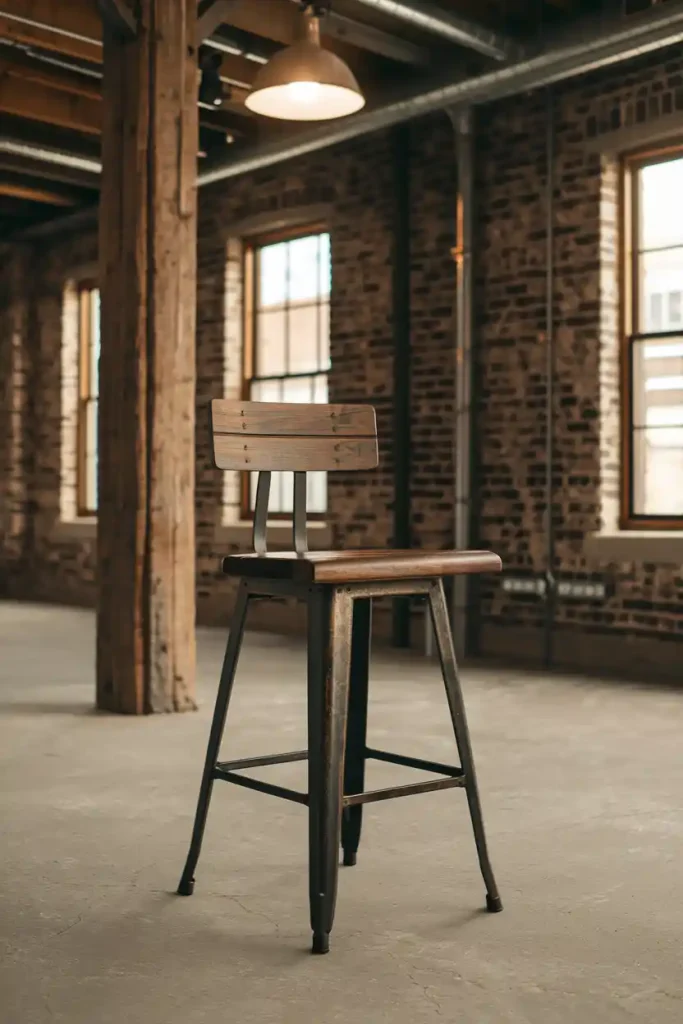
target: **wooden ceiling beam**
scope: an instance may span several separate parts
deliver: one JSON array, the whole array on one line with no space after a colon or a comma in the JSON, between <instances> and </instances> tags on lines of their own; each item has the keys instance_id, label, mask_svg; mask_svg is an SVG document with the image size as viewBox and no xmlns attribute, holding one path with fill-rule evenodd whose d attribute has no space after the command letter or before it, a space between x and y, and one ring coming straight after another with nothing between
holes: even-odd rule
<instances>
[{"instance_id":1,"label":"wooden ceiling beam","mask_svg":"<svg viewBox=\"0 0 683 1024\"><path fill-rule=\"evenodd\" d=\"M0 74L0 111L35 121L59 126L88 134L97 134L101 131L102 107L101 100L85 96L70 94L38 82L24 80L8 74Z\"/></svg>"},{"instance_id":2,"label":"wooden ceiling beam","mask_svg":"<svg viewBox=\"0 0 683 1024\"><path fill-rule=\"evenodd\" d=\"M221 64L218 70L222 80L248 90L252 85L260 64L240 56L227 53L221 51Z\"/></svg>"},{"instance_id":3,"label":"wooden ceiling beam","mask_svg":"<svg viewBox=\"0 0 683 1024\"><path fill-rule=\"evenodd\" d=\"M397 62L426 68L430 62L430 54L429 50L410 41L365 23L347 17L332 10L326 15L321 24L323 34L361 49Z\"/></svg>"},{"instance_id":4,"label":"wooden ceiling beam","mask_svg":"<svg viewBox=\"0 0 683 1024\"><path fill-rule=\"evenodd\" d=\"M96 99L101 99L101 80L59 68L53 68L20 53L4 56L0 61L0 76L6 75L27 81L45 85L52 89Z\"/></svg>"},{"instance_id":5,"label":"wooden ceiling beam","mask_svg":"<svg viewBox=\"0 0 683 1024\"><path fill-rule=\"evenodd\" d=\"M77 204L76 199L57 192L24 184L3 181L0 175L0 196L26 200L37 203L47 204L55 206L71 207Z\"/></svg>"},{"instance_id":6,"label":"wooden ceiling beam","mask_svg":"<svg viewBox=\"0 0 683 1024\"><path fill-rule=\"evenodd\" d=\"M254 4L252 0L233 0L229 7L224 24L255 35L267 38L287 46L299 38L299 14L295 6L288 0L259 0L258 4Z\"/></svg>"},{"instance_id":7,"label":"wooden ceiling beam","mask_svg":"<svg viewBox=\"0 0 683 1024\"><path fill-rule=\"evenodd\" d=\"M18 43L40 47L67 55L96 62L102 60L101 36L102 32L101 18L94 0L2 0L0 7L0 36Z\"/></svg>"}]
</instances>

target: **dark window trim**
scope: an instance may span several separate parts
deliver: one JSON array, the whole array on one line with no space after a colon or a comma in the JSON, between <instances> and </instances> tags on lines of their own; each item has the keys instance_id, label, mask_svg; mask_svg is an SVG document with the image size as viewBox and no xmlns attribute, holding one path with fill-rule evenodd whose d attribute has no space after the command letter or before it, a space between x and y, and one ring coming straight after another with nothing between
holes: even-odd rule
<instances>
[{"instance_id":1,"label":"dark window trim","mask_svg":"<svg viewBox=\"0 0 683 1024\"><path fill-rule=\"evenodd\" d=\"M646 149L641 149L623 154L621 160L619 203L620 238L619 242L620 284L620 313L619 317L621 393L621 453L620 528L624 530L683 530L683 516L654 516L634 513L634 424L633 419L634 389L633 384L635 343L646 338L683 338L683 324L680 331L638 332L635 328L640 325L637 228L639 222L638 191L634 186L635 177L642 168L683 156L683 141Z\"/></svg>"}]
</instances>

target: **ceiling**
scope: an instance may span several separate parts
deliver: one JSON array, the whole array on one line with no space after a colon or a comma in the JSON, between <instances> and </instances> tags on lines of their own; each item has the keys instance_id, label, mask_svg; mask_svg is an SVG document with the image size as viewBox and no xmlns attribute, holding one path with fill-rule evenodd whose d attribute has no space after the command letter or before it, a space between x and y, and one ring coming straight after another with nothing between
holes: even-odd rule
<instances>
[{"instance_id":1,"label":"ceiling","mask_svg":"<svg viewBox=\"0 0 683 1024\"><path fill-rule=\"evenodd\" d=\"M97 162L101 121L102 29L98 0L0 0L0 236L96 202L98 186ZM393 6L366 0L332 0L331 11L322 22L324 44L341 55L354 70L371 107L381 104L401 90L415 88L461 71L464 76L480 73L497 62L494 57L386 11ZM277 49L297 38L298 0L230 0L221 4L223 21L207 40L208 51L220 54L225 97L220 107L200 105L199 161L233 149L236 153L255 141L291 135L295 127L252 116L243 103L258 68ZM457 17L476 34L483 29L513 49L536 39L545 31L561 31L562 26L595 9L595 0L469 0L399 0L401 5ZM93 169L59 166L21 152L23 142L33 148L50 147L93 159ZM611 0L613 8L648 7L652 0Z\"/></svg>"}]
</instances>

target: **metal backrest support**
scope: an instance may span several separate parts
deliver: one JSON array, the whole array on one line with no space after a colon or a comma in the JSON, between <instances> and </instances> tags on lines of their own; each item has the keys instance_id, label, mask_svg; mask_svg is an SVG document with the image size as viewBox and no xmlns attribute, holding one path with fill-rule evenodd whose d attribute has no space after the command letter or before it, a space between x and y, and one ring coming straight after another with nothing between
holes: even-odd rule
<instances>
[{"instance_id":1,"label":"metal backrest support","mask_svg":"<svg viewBox=\"0 0 683 1024\"><path fill-rule=\"evenodd\" d=\"M216 399L211 402L210 409L214 462L217 468L225 470L259 471L259 478L254 518L254 549L258 554L266 551L266 527L271 471L290 471L294 473L294 545L297 552L304 553L306 549L306 471L349 471L375 468L379 462L375 410L367 406L239 402Z\"/></svg>"}]
</instances>

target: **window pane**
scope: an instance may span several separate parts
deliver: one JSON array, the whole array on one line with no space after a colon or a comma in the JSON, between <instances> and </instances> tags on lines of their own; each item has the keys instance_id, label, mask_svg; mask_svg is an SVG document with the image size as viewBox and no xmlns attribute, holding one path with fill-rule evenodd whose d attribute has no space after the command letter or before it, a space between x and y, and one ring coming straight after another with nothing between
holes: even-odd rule
<instances>
[{"instance_id":1,"label":"window pane","mask_svg":"<svg viewBox=\"0 0 683 1024\"><path fill-rule=\"evenodd\" d=\"M640 172L640 231L639 246L640 250L683 244L683 204L680 199L683 194L683 157L644 167Z\"/></svg>"},{"instance_id":2,"label":"window pane","mask_svg":"<svg viewBox=\"0 0 683 1024\"><path fill-rule=\"evenodd\" d=\"M289 373L296 373L318 370L318 337L319 321L317 305L302 305L289 308Z\"/></svg>"},{"instance_id":3,"label":"window pane","mask_svg":"<svg viewBox=\"0 0 683 1024\"><path fill-rule=\"evenodd\" d=\"M680 339L651 339L634 343L633 360L633 488L634 514L639 515L665 516L683 514L683 488L679 485L683 477L683 334Z\"/></svg>"},{"instance_id":4,"label":"window pane","mask_svg":"<svg viewBox=\"0 0 683 1024\"><path fill-rule=\"evenodd\" d=\"M256 376L274 376L286 373L286 313L283 309L278 311L262 312L257 315L256 334Z\"/></svg>"},{"instance_id":5,"label":"window pane","mask_svg":"<svg viewBox=\"0 0 683 1024\"><path fill-rule=\"evenodd\" d=\"M293 508L293 482L294 478L292 472L286 472L279 474L281 477L281 504L279 510L281 512L292 512Z\"/></svg>"},{"instance_id":6,"label":"window pane","mask_svg":"<svg viewBox=\"0 0 683 1024\"><path fill-rule=\"evenodd\" d=\"M98 408L97 401L92 401L87 404L86 417L85 474L85 497L86 511L94 511L97 507L97 472L98 468L97 425L97 412Z\"/></svg>"},{"instance_id":7,"label":"window pane","mask_svg":"<svg viewBox=\"0 0 683 1024\"><path fill-rule=\"evenodd\" d=\"M98 395L99 390L98 383L98 378L100 347L100 294L99 289L93 289L91 293L90 354L90 395L94 397Z\"/></svg>"},{"instance_id":8,"label":"window pane","mask_svg":"<svg viewBox=\"0 0 683 1024\"><path fill-rule=\"evenodd\" d=\"M331 247L329 234L325 233L320 236L319 288L319 295L323 298L329 297L331 290Z\"/></svg>"},{"instance_id":9,"label":"window pane","mask_svg":"<svg viewBox=\"0 0 683 1024\"><path fill-rule=\"evenodd\" d=\"M256 378L249 382L249 396L254 401L307 403L327 401L327 379L319 370L327 370L329 363L329 300L331 281L330 236L325 232L259 247L256 258L257 280L256 308L254 312L254 370ZM270 511L274 514L291 514L293 506L293 478L291 474L272 473ZM310 474L308 485L309 511L324 512L327 502L327 474ZM254 506L256 482L250 481L250 507Z\"/></svg>"},{"instance_id":10,"label":"window pane","mask_svg":"<svg viewBox=\"0 0 683 1024\"><path fill-rule=\"evenodd\" d=\"M315 472L309 474L307 480L307 507L309 512L319 514L325 512L327 508L327 474L324 472Z\"/></svg>"},{"instance_id":11,"label":"window pane","mask_svg":"<svg viewBox=\"0 0 683 1024\"><path fill-rule=\"evenodd\" d=\"M250 390L250 400L262 402L278 402L282 401L282 380L265 380L252 382Z\"/></svg>"},{"instance_id":12,"label":"window pane","mask_svg":"<svg viewBox=\"0 0 683 1024\"><path fill-rule=\"evenodd\" d=\"M320 369L329 369L330 363L330 308L329 303L324 303L320 308Z\"/></svg>"},{"instance_id":13,"label":"window pane","mask_svg":"<svg viewBox=\"0 0 683 1024\"><path fill-rule=\"evenodd\" d=\"M660 293L654 293L650 295L649 312L649 319L647 322L646 330L650 332L660 331L662 328L662 311L663 305L662 301L663 297Z\"/></svg>"},{"instance_id":14,"label":"window pane","mask_svg":"<svg viewBox=\"0 0 683 1024\"><path fill-rule=\"evenodd\" d=\"M268 306L281 305L285 303L287 295L287 281L286 277L287 259L287 242L283 242L263 247L259 250L258 267L258 307L262 308Z\"/></svg>"},{"instance_id":15,"label":"window pane","mask_svg":"<svg viewBox=\"0 0 683 1024\"><path fill-rule=\"evenodd\" d=\"M670 338L665 340L651 339L635 342L633 353L633 425L639 427L683 426L683 335L678 341Z\"/></svg>"},{"instance_id":16,"label":"window pane","mask_svg":"<svg viewBox=\"0 0 683 1024\"><path fill-rule=\"evenodd\" d=\"M680 310L681 295L683 291L683 248L644 253L639 260L641 323L638 330L645 332L676 329L680 322L671 322L671 313ZM667 301L662 303L662 293L667 297Z\"/></svg>"},{"instance_id":17,"label":"window pane","mask_svg":"<svg viewBox=\"0 0 683 1024\"><path fill-rule=\"evenodd\" d=\"M313 391L312 386L313 383L311 377L294 377L286 379L283 383L283 401L295 403L311 403Z\"/></svg>"},{"instance_id":18,"label":"window pane","mask_svg":"<svg viewBox=\"0 0 683 1024\"><path fill-rule=\"evenodd\" d=\"M314 380L313 388L314 386L312 402L324 404L328 402L328 380L326 375L319 375Z\"/></svg>"},{"instance_id":19,"label":"window pane","mask_svg":"<svg viewBox=\"0 0 683 1024\"><path fill-rule=\"evenodd\" d=\"M654 427L635 431L634 438L634 511L636 515L666 516L683 515L683 488L679 485L683 477L683 427Z\"/></svg>"},{"instance_id":20,"label":"window pane","mask_svg":"<svg viewBox=\"0 0 683 1024\"><path fill-rule=\"evenodd\" d=\"M314 235L293 240L289 244L289 299L293 302L316 299L319 291L319 270L320 236Z\"/></svg>"}]
</instances>

